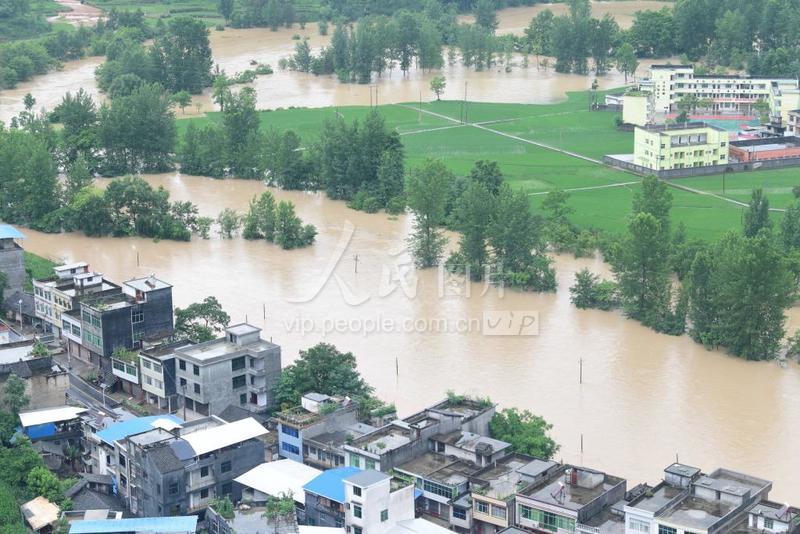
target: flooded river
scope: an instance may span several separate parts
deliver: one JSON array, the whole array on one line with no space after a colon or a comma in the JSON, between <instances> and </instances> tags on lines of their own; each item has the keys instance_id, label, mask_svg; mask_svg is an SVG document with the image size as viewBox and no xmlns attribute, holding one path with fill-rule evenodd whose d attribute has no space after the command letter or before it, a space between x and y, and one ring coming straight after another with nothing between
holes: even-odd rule
<instances>
[{"instance_id":1,"label":"flooded river","mask_svg":"<svg viewBox=\"0 0 800 534\"><path fill-rule=\"evenodd\" d=\"M293 200L302 219L317 226L320 233L314 247L287 252L265 242L213 239L179 243L138 239L92 239L77 235L48 235L26 230L26 249L66 261L89 260L94 268L116 279L152 273L174 284L175 304L181 307L210 295L217 296L236 322L249 319L283 347L284 365L296 357L298 350L324 340L356 355L360 369L382 398L395 402L403 415L443 397L447 389L489 396L502 405L530 409L554 424L553 434L562 447L556 458L600 468L629 478L632 483L657 480L663 467L676 459L708 469L723 465L775 480L773 498L800 502L800 488L795 484L800 465L796 447L800 434L800 367L792 362L786 370L773 363L748 362L702 348L687 337L662 336L612 312L577 310L569 301L568 288L576 271L585 266L607 274L607 267L598 259L555 258L560 291L552 294L526 294L440 279L437 270L414 272L404 251L411 220L405 216L395 219L353 211L318 194L274 191L277 198ZM261 183L164 174L146 177L154 185L164 185L175 198L195 201L203 214L214 216L227 206L244 212L251 197L266 189ZM528 318L538 314L538 335L489 335L500 331L483 327L484 313L511 311ZM800 327L800 312L792 310L789 328ZM532 334L535 329L516 323L513 333ZM579 361L583 359L583 384L579 383Z\"/></svg>"},{"instance_id":2,"label":"flooded river","mask_svg":"<svg viewBox=\"0 0 800 534\"><path fill-rule=\"evenodd\" d=\"M230 74L248 69L252 60L272 65L276 72L272 75L260 76L252 85L257 91L259 107L265 109L294 106L317 107L336 105L369 105L371 89L369 85L342 84L332 76L323 76L278 70L279 59L292 55L296 41L291 38L296 34L308 39L315 51L329 43L330 36L320 36L316 24L307 24L305 29L296 27L273 32L266 28L211 30L210 38L214 61ZM594 77L556 73L553 68L537 69L535 58L531 57L529 68L522 68L522 57L514 57L512 70L508 73L502 65L480 72L463 67L459 62L440 71L424 72L414 68L405 76L396 68L376 80L379 103L398 103L433 99L429 86L432 77L442 74L447 78L447 86L442 99L463 99L466 90L468 100L491 102L548 103L563 99L567 91L589 90ZM29 91L37 100L37 108L51 109L59 103L63 94L83 87L93 94L98 94L93 71L103 60L96 57L64 64L64 69L18 85L17 89L0 92L0 120L7 122L24 108L22 100ZM565 8L564 4L542 4L532 7L506 9L499 12L499 33L521 33L532 17L546 6L561 14ZM595 17L607 12L617 17L622 26L629 24L635 12L642 9L657 9L667 2L644 1L593 2L593 10ZM209 90L193 99L193 104L186 110L188 114L214 110ZM601 89L623 86L624 76L613 70L597 79ZM652 61L643 59L636 74L644 75Z\"/></svg>"}]
</instances>

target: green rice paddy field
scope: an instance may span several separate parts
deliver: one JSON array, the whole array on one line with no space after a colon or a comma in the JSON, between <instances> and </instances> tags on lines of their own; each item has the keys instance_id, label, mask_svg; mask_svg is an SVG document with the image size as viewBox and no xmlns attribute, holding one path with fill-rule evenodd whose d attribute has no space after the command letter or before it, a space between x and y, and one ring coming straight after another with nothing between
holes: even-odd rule
<instances>
[{"instance_id":1,"label":"green rice paddy field","mask_svg":"<svg viewBox=\"0 0 800 534\"><path fill-rule=\"evenodd\" d=\"M599 164L604 154L632 152L633 134L615 129L617 113L589 111L590 93L569 93L564 102L548 105L503 104L448 101L403 105L387 105L379 107L387 123L401 134L406 151L408 166L413 167L428 158L441 158L455 174L466 174L476 161L481 159L498 161L507 180L512 186L529 194L533 206L538 206L548 191L555 189L570 190L569 204L574 208L573 222L581 227L617 232L624 230L633 195L639 186L640 177ZM673 221L685 224L691 236L713 240L729 229L739 229L744 208L723 199L673 188ZM724 198L746 202L753 188L760 187L765 190L773 207L784 208L792 202L792 186L800 184L800 168L727 174ZM292 129L305 140L314 139L325 120L339 114L347 120L362 119L369 111L369 107L341 107L337 108L296 108L261 112L262 128ZM681 179L675 183L722 196L722 175L699 178ZM180 120L181 130L192 120L195 124L221 121L220 113L210 113L203 117ZM777 222L782 213L772 213Z\"/></svg>"}]
</instances>

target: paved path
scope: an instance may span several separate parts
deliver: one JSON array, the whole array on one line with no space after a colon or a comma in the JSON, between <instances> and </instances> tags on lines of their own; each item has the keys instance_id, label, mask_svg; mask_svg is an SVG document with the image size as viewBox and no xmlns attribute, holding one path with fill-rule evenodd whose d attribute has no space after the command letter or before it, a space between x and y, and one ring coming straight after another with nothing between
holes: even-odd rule
<instances>
[{"instance_id":1,"label":"paved path","mask_svg":"<svg viewBox=\"0 0 800 534\"><path fill-rule=\"evenodd\" d=\"M624 182L608 184L605 185L582 187L565 189L562 191L569 192L586 191L620 187L624 187L632 185L636 185L640 183L640 181L630 181L628 182ZM528 193L529 196L547 195L550 191L545 191L543 192L536 192Z\"/></svg>"}]
</instances>

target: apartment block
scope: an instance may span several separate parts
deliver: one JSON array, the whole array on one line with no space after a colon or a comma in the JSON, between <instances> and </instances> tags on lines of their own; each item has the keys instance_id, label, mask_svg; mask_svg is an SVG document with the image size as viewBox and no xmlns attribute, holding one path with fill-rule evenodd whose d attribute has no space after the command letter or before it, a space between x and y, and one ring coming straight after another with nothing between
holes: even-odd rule
<instances>
[{"instance_id":1,"label":"apartment block","mask_svg":"<svg viewBox=\"0 0 800 534\"><path fill-rule=\"evenodd\" d=\"M671 125L651 125L635 128L634 139L634 152L633 163L655 171L726 164L728 160L728 132L715 126L699 122L691 122Z\"/></svg>"},{"instance_id":2,"label":"apartment block","mask_svg":"<svg viewBox=\"0 0 800 534\"><path fill-rule=\"evenodd\" d=\"M611 534L621 529L623 518L608 512L626 497L626 480L589 468L570 465L561 465L547 477L516 492L515 498L516 510L516 526L545 534L555 532L591 534Z\"/></svg>"},{"instance_id":3,"label":"apartment block","mask_svg":"<svg viewBox=\"0 0 800 534\"><path fill-rule=\"evenodd\" d=\"M233 500L241 500L240 486L234 487L233 480L263 462L265 448L262 439L268 431L251 417L230 424L214 416L193 421L171 429L157 428L115 441L116 471L118 491L132 513L140 517L195 513L205 508L211 499L228 495Z\"/></svg>"},{"instance_id":4,"label":"apartment block","mask_svg":"<svg viewBox=\"0 0 800 534\"><path fill-rule=\"evenodd\" d=\"M754 115L758 113L755 104L761 100L769 104L771 121L787 123L789 111L800 108L800 87L797 79L790 79L736 75L697 75L691 65L651 65L651 78L642 83L642 89L650 89L653 93L653 104L656 112L670 113L677 110L677 103L686 96L693 96L701 100L711 101L711 108L707 111L715 115L733 114Z\"/></svg>"},{"instance_id":5,"label":"apartment block","mask_svg":"<svg viewBox=\"0 0 800 534\"><path fill-rule=\"evenodd\" d=\"M139 368L141 375L141 388L144 392L146 401L170 412L180 407L180 400L177 395L176 378L176 350L191 347L195 343L186 339L146 348L139 352Z\"/></svg>"},{"instance_id":6,"label":"apartment block","mask_svg":"<svg viewBox=\"0 0 800 534\"><path fill-rule=\"evenodd\" d=\"M281 372L281 354L279 346L261 338L261 329L248 324L238 324L226 328L224 337L206 342L179 348L174 350L176 391L186 407L203 415L218 414L232 404L252 412L262 413L274 406L274 389Z\"/></svg>"}]
</instances>

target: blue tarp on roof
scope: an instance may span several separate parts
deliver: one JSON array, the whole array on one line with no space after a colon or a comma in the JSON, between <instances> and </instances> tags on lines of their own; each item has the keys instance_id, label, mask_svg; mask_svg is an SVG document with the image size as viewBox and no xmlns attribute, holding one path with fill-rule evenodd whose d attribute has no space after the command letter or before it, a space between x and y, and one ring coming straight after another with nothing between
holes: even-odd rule
<instances>
[{"instance_id":1,"label":"blue tarp on roof","mask_svg":"<svg viewBox=\"0 0 800 534\"><path fill-rule=\"evenodd\" d=\"M183 424L183 420L173 415L156 415L136 418L114 424L96 434L99 439L110 445L115 441L137 434L151 430L155 427L151 424L158 419L166 419L178 424Z\"/></svg>"},{"instance_id":2,"label":"blue tarp on roof","mask_svg":"<svg viewBox=\"0 0 800 534\"><path fill-rule=\"evenodd\" d=\"M25 236L14 227L10 225L6 224L0 224L0 239L23 239Z\"/></svg>"},{"instance_id":3,"label":"blue tarp on roof","mask_svg":"<svg viewBox=\"0 0 800 534\"><path fill-rule=\"evenodd\" d=\"M53 436L56 434L56 425L53 423L46 423L38 425L33 425L25 429L25 433L31 440L35 440Z\"/></svg>"},{"instance_id":4,"label":"blue tarp on roof","mask_svg":"<svg viewBox=\"0 0 800 534\"><path fill-rule=\"evenodd\" d=\"M345 498L345 494L343 481L349 477L361 471L354 467L341 467L325 471L302 487L307 491L339 503L344 503Z\"/></svg>"},{"instance_id":5,"label":"blue tarp on roof","mask_svg":"<svg viewBox=\"0 0 800 534\"><path fill-rule=\"evenodd\" d=\"M195 533L198 516L178 516L176 517L160 517L105 520L92 520L76 521L71 524L69 534L96 534L126 532L185 533Z\"/></svg>"}]
</instances>

